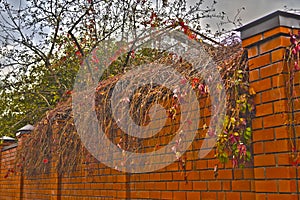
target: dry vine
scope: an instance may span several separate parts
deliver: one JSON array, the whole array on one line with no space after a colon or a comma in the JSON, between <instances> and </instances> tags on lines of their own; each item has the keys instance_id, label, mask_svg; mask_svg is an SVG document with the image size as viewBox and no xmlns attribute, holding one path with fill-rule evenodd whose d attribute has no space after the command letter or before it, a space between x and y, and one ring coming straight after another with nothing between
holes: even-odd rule
<instances>
[{"instance_id":1,"label":"dry vine","mask_svg":"<svg viewBox=\"0 0 300 200\"><path fill-rule=\"evenodd\" d=\"M234 43L230 45L215 47L210 45L202 44L215 60L216 65L222 77L227 95L228 106L222 131L219 135L216 147L217 154L216 155L222 163L232 160L234 167L239 166L243 166L251 161L251 151L250 146L251 134L250 121L251 115L254 111L252 96L256 93L249 88L248 80L247 61L247 53L241 49L239 44ZM97 162L86 150L82 144L80 138L77 133L73 118L70 91L57 106L56 108L48 112L41 122L35 125L35 130L23 143L22 147L18 153L17 166L23 168L28 175L33 175L50 172L51 165L55 166L56 171L60 174L68 173L77 169L83 163L89 165L91 170L93 163ZM149 108L155 103L161 104L166 110L169 117L169 134L157 133L153 138L147 139L141 139L130 136L118 129L116 122L113 118L110 106L110 98L113 87L122 75L123 69L115 77L109 77L105 80L101 81L96 91L96 112L100 124L104 125L104 130L108 137L113 142L121 149L134 152L145 152L154 151L166 145L159 142L159 137L166 137L168 142L173 137L173 133L178 129L178 116L180 116L180 98L171 91L166 88L160 86L146 85L140 88L129 100L131 104L130 111L130 115L137 124L142 125L149 123ZM210 109L209 94L208 88L200 74L194 73L190 66L189 62L177 57L175 60L173 54L163 53L151 50L147 50L143 52L136 52L130 56L127 67L133 68L141 63L164 64L170 65L187 79L197 94L198 100L205 98L207 103L207 108ZM187 161L186 157L180 157L180 154L174 149L174 155L178 160L182 170L185 170L185 166ZM203 129L206 129L205 119L200 117L203 121ZM149 140L158 142L158 143L149 145ZM125 57L117 59L124 62ZM194 36L189 39L197 39ZM117 169L123 166L116 166ZM119 64L113 63L112 66Z\"/></svg>"}]
</instances>

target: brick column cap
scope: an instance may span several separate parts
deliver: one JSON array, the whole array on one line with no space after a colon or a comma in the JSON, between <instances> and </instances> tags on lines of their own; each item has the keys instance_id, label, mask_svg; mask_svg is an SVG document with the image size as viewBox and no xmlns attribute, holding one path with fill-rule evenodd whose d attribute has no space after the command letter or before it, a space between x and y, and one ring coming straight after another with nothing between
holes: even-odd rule
<instances>
[{"instance_id":1,"label":"brick column cap","mask_svg":"<svg viewBox=\"0 0 300 200\"><path fill-rule=\"evenodd\" d=\"M34 127L30 124L28 124L26 125L18 130L17 129L16 136L17 138L21 137L24 133L25 134L32 132L34 129Z\"/></svg>"},{"instance_id":2,"label":"brick column cap","mask_svg":"<svg viewBox=\"0 0 300 200\"><path fill-rule=\"evenodd\" d=\"M237 29L235 30L241 32L241 36L242 40L252 37L256 35L278 27L279 27L300 28L300 15L292 13L281 11L279 10L256 20Z\"/></svg>"},{"instance_id":3,"label":"brick column cap","mask_svg":"<svg viewBox=\"0 0 300 200\"><path fill-rule=\"evenodd\" d=\"M6 151L4 150L10 149L11 146L15 144L16 144L16 139L11 137L5 136L1 137L0 139L4 143L0 144L0 150L2 151Z\"/></svg>"}]
</instances>

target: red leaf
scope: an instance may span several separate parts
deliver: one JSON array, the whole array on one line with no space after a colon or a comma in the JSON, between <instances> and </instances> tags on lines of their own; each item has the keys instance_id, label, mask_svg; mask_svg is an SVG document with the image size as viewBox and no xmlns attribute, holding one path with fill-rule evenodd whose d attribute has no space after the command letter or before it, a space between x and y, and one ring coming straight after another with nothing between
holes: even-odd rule
<instances>
[{"instance_id":1,"label":"red leaf","mask_svg":"<svg viewBox=\"0 0 300 200\"><path fill-rule=\"evenodd\" d=\"M199 83L200 82L199 78L194 78L192 79L193 83Z\"/></svg>"},{"instance_id":2,"label":"red leaf","mask_svg":"<svg viewBox=\"0 0 300 200\"><path fill-rule=\"evenodd\" d=\"M158 16L157 15L155 12L154 12L152 12L150 17L151 21Z\"/></svg>"},{"instance_id":3,"label":"red leaf","mask_svg":"<svg viewBox=\"0 0 300 200\"><path fill-rule=\"evenodd\" d=\"M299 163L298 160L293 160L295 161L292 161L291 165L292 163L292 167L293 166L297 167Z\"/></svg>"},{"instance_id":4,"label":"red leaf","mask_svg":"<svg viewBox=\"0 0 300 200\"><path fill-rule=\"evenodd\" d=\"M181 21L183 20L179 21L179 25L182 27L186 26L185 25L183 21Z\"/></svg>"},{"instance_id":5,"label":"red leaf","mask_svg":"<svg viewBox=\"0 0 300 200\"><path fill-rule=\"evenodd\" d=\"M300 70L300 68L296 60L294 64L294 68L296 71Z\"/></svg>"},{"instance_id":6,"label":"red leaf","mask_svg":"<svg viewBox=\"0 0 300 200\"><path fill-rule=\"evenodd\" d=\"M75 54L77 57L81 57L81 53L78 49L75 53Z\"/></svg>"},{"instance_id":7,"label":"red leaf","mask_svg":"<svg viewBox=\"0 0 300 200\"><path fill-rule=\"evenodd\" d=\"M187 81L184 77L182 80L181 78L180 84L185 85Z\"/></svg>"},{"instance_id":8,"label":"red leaf","mask_svg":"<svg viewBox=\"0 0 300 200\"><path fill-rule=\"evenodd\" d=\"M48 159L43 159L43 163L45 164L49 162Z\"/></svg>"},{"instance_id":9,"label":"red leaf","mask_svg":"<svg viewBox=\"0 0 300 200\"><path fill-rule=\"evenodd\" d=\"M134 60L135 56L135 51L133 49L130 53L131 58L133 58Z\"/></svg>"},{"instance_id":10,"label":"red leaf","mask_svg":"<svg viewBox=\"0 0 300 200\"><path fill-rule=\"evenodd\" d=\"M64 93L67 95L71 95L72 94L72 90L69 90Z\"/></svg>"},{"instance_id":11,"label":"red leaf","mask_svg":"<svg viewBox=\"0 0 300 200\"><path fill-rule=\"evenodd\" d=\"M189 34L188 38L189 36L189 39L196 39L196 35L194 34Z\"/></svg>"},{"instance_id":12,"label":"red leaf","mask_svg":"<svg viewBox=\"0 0 300 200\"><path fill-rule=\"evenodd\" d=\"M197 78L193 78L192 81L192 88L195 88L196 84L197 84L201 81Z\"/></svg>"}]
</instances>

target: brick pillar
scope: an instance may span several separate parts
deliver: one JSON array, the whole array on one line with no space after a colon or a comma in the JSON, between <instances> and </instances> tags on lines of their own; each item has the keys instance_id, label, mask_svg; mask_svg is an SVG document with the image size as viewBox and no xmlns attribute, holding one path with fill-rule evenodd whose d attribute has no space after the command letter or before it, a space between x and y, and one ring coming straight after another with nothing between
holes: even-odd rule
<instances>
[{"instance_id":1,"label":"brick pillar","mask_svg":"<svg viewBox=\"0 0 300 200\"><path fill-rule=\"evenodd\" d=\"M248 50L249 64L249 77L250 85L257 93L255 98L256 110L256 115L252 120L253 136L254 170L254 183L256 199L298 199L299 185L297 177L298 172L296 167L291 166L290 155L291 148L287 126L285 124L288 118L286 83L287 79L287 71L284 67L283 62L283 57L285 52L285 48L290 45L289 33L300 27L300 15L293 14L280 11L277 11L269 15L255 21L238 29L241 33L243 47Z\"/></svg>"}]
</instances>

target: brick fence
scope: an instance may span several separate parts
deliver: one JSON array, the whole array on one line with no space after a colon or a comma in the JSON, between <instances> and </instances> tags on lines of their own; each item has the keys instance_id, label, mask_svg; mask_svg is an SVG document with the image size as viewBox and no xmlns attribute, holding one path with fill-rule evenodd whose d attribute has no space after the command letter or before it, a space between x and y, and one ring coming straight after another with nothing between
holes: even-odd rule
<instances>
[{"instance_id":1,"label":"brick fence","mask_svg":"<svg viewBox=\"0 0 300 200\"><path fill-rule=\"evenodd\" d=\"M249 74L250 84L256 92L255 102L257 107L256 116L252 119L253 139L253 167L241 169L232 169L231 163L219 167L218 177L214 177L214 167L217 161L212 150L204 159L190 159L186 166L187 182L179 168L178 163L174 163L158 171L148 173L132 174L122 173L107 167L100 163L96 163L92 174L87 173L85 164L69 175L59 176L52 167L50 173L27 178L21 173L15 174L9 169L12 169L17 148L16 144L2 144L0 168L0 199L171 199L236 200L264 200L287 199L300 200L299 192L300 186L298 167L291 166L290 154L291 150L290 138L286 124L288 112L287 103L287 93L285 85L287 80L287 71L284 67L283 60L285 49L290 44L289 33L300 27L300 16L278 11L238 29L241 33L243 47L248 49L249 63ZM189 149L187 153L195 157L200 149L196 139ZM294 117L299 123L300 117L300 106L295 105ZM299 90L300 74L298 71L295 76L296 90ZM296 123L294 137L299 140L300 130Z\"/></svg>"}]
</instances>

